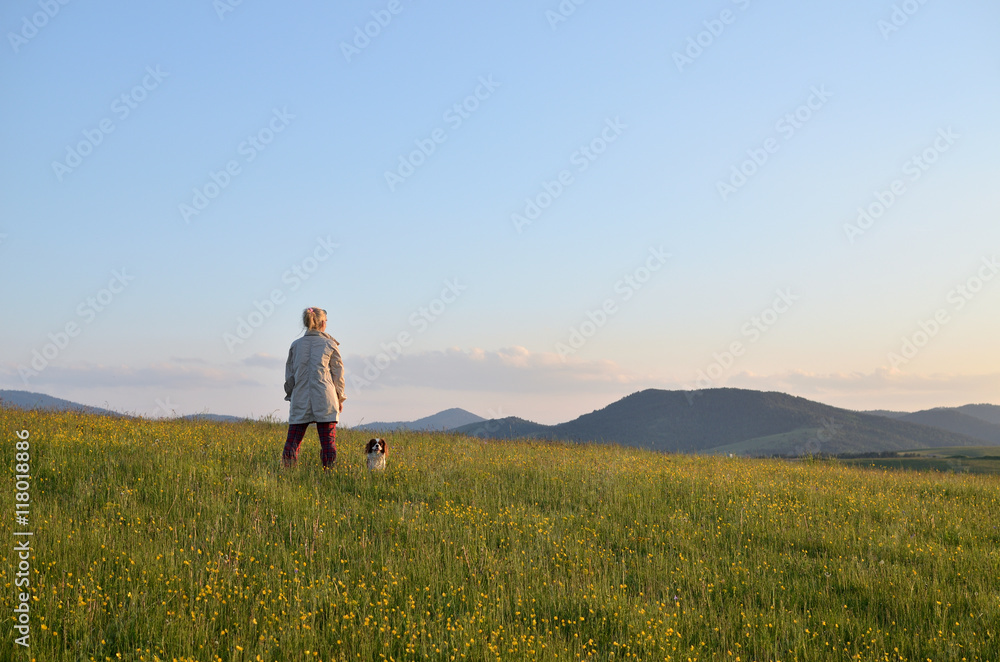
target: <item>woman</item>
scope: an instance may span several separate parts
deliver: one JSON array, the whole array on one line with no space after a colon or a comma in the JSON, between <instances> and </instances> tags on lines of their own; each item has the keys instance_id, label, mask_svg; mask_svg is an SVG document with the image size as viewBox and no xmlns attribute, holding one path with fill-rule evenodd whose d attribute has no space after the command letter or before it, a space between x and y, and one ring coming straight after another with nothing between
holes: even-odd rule
<instances>
[{"instance_id":1,"label":"woman","mask_svg":"<svg viewBox=\"0 0 1000 662\"><path fill-rule=\"evenodd\" d=\"M309 424L315 421L321 445L321 460L324 468L330 467L336 459L335 429L345 398L345 381L343 365L337 341L326 333L327 315L325 310L312 307L303 310L303 324L306 329L305 335L292 343L286 364L284 389L286 394L285 400L290 401L289 427L283 454L283 464L290 467L296 464L300 445Z\"/></svg>"}]
</instances>

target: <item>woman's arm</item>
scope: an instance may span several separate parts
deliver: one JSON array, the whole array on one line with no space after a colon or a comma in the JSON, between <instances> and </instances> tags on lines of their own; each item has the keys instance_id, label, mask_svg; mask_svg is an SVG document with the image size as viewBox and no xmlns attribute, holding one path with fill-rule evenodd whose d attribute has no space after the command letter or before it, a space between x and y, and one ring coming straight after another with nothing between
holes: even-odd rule
<instances>
[{"instance_id":1,"label":"woman's arm","mask_svg":"<svg viewBox=\"0 0 1000 662\"><path fill-rule=\"evenodd\" d=\"M345 373L339 349L334 345L330 360L329 367L331 375L331 379L336 391L341 411L343 403L346 399L346 386Z\"/></svg>"},{"instance_id":2,"label":"woman's arm","mask_svg":"<svg viewBox=\"0 0 1000 662\"><path fill-rule=\"evenodd\" d=\"M284 381L285 400L290 401L295 382L294 377L294 369L293 346L289 351L285 369L285 383Z\"/></svg>"}]
</instances>

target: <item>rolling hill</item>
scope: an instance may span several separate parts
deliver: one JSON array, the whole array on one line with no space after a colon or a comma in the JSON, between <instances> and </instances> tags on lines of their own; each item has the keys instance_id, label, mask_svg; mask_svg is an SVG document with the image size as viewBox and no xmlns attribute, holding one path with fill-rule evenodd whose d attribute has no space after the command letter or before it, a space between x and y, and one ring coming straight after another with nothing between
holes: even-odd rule
<instances>
[{"instance_id":1,"label":"rolling hill","mask_svg":"<svg viewBox=\"0 0 1000 662\"><path fill-rule=\"evenodd\" d=\"M551 435L550 431L555 427L530 421L513 416L500 419L492 419L448 430L449 431L485 439L499 439L506 440L530 438L540 438L547 439L558 438Z\"/></svg>"},{"instance_id":2,"label":"rolling hill","mask_svg":"<svg viewBox=\"0 0 1000 662\"><path fill-rule=\"evenodd\" d=\"M953 408L960 412L974 417L992 424L1000 425L1000 406L989 404L970 404Z\"/></svg>"},{"instance_id":3,"label":"rolling hill","mask_svg":"<svg viewBox=\"0 0 1000 662\"><path fill-rule=\"evenodd\" d=\"M441 431L481 423L486 419L460 408L451 408L414 421L405 422L401 421L395 422L375 422L356 426L352 429L388 432L401 429L425 431Z\"/></svg>"},{"instance_id":4,"label":"rolling hill","mask_svg":"<svg viewBox=\"0 0 1000 662\"><path fill-rule=\"evenodd\" d=\"M52 411L76 411L97 414L119 416L119 413L102 408L85 405L67 400L39 393L17 390L0 390L0 401L4 405L29 410L34 409Z\"/></svg>"},{"instance_id":5,"label":"rolling hill","mask_svg":"<svg viewBox=\"0 0 1000 662\"><path fill-rule=\"evenodd\" d=\"M116 416L131 416L102 408L90 406L40 393L15 390L0 390L0 403L20 409L31 410L60 411L75 411L93 414ZM245 420L245 417L215 414L204 412L179 417L188 420L205 420L219 422L237 422Z\"/></svg>"},{"instance_id":6,"label":"rolling hill","mask_svg":"<svg viewBox=\"0 0 1000 662\"><path fill-rule=\"evenodd\" d=\"M979 439L989 444L1000 444L1000 425L988 422L975 416L964 413L960 408L937 408L908 414L896 420L921 424Z\"/></svg>"},{"instance_id":7,"label":"rolling hill","mask_svg":"<svg viewBox=\"0 0 1000 662\"><path fill-rule=\"evenodd\" d=\"M628 396L599 410L562 424L546 426L525 421L505 419L475 426L482 429L497 428L484 436L495 438L518 436L584 442L610 442L668 452L729 453L744 455L786 455L854 453L951 446L981 446L983 440L924 425L841 409L782 393L722 388L691 392L649 389ZM469 425L455 430L468 434L472 432Z\"/></svg>"},{"instance_id":8,"label":"rolling hill","mask_svg":"<svg viewBox=\"0 0 1000 662\"><path fill-rule=\"evenodd\" d=\"M858 413L881 416L896 419L901 418L908 415L911 412L905 412L886 410L865 410Z\"/></svg>"}]
</instances>

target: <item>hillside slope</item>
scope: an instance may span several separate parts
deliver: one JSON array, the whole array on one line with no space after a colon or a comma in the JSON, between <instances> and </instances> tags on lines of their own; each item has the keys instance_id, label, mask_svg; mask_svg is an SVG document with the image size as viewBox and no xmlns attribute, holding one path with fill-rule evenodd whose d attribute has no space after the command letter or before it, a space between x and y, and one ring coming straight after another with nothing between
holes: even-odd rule
<instances>
[{"instance_id":1,"label":"hillside slope","mask_svg":"<svg viewBox=\"0 0 1000 662\"><path fill-rule=\"evenodd\" d=\"M7 406L11 406L21 409L34 409L50 411L77 411L96 414L119 416L121 414L105 409L86 405L40 393L18 390L0 390L0 402Z\"/></svg>"},{"instance_id":2,"label":"hillside slope","mask_svg":"<svg viewBox=\"0 0 1000 662\"><path fill-rule=\"evenodd\" d=\"M633 394L602 409L554 427L553 434L562 439L608 441L663 451L686 452L713 452L726 451L760 455L779 454L866 452L944 446L982 445L980 440L916 424L841 409L783 393L721 388L693 392L650 389Z\"/></svg>"},{"instance_id":3,"label":"hillside slope","mask_svg":"<svg viewBox=\"0 0 1000 662\"><path fill-rule=\"evenodd\" d=\"M921 424L979 439L990 444L1000 444L1000 426L977 417L964 413L959 408L938 408L908 414L898 420Z\"/></svg>"},{"instance_id":4,"label":"hillside slope","mask_svg":"<svg viewBox=\"0 0 1000 662\"><path fill-rule=\"evenodd\" d=\"M501 419L490 419L448 430L452 432L487 439L526 439L533 438L554 439L558 438L552 433L554 426L537 423L516 417L508 417Z\"/></svg>"},{"instance_id":5,"label":"hillside slope","mask_svg":"<svg viewBox=\"0 0 1000 662\"><path fill-rule=\"evenodd\" d=\"M515 418L479 424L480 436L495 438L531 437L582 442L609 442L666 452L701 452L749 455L785 455L859 453L951 446L981 446L984 440L919 424L841 409L782 393L723 388L691 392L649 389L632 394L601 409L562 424L546 426ZM472 431L466 426L455 431L468 434Z\"/></svg>"},{"instance_id":6,"label":"hillside slope","mask_svg":"<svg viewBox=\"0 0 1000 662\"><path fill-rule=\"evenodd\" d=\"M436 431L452 429L463 426L476 424L486 420L484 418L460 408L451 408L432 415L412 421L376 422L355 426L355 429L375 431L391 431L403 429L427 431Z\"/></svg>"},{"instance_id":7,"label":"hillside slope","mask_svg":"<svg viewBox=\"0 0 1000 662\"><path fill-rule=\"evenodd\" d=\"M953 408L964 414L969 415L992 424L1000 425L1000 406L991 404L969 404Z\"/></svg>"}]
</instances>

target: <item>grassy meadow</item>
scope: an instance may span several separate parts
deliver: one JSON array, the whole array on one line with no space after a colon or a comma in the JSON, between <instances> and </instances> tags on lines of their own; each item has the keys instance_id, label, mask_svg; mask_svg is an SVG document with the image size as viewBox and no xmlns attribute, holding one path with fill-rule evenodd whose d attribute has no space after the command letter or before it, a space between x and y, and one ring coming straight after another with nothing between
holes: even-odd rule
<instances>
[{"instance_id":1,"label":"grassy meadow","mask_svg":"<svg viewBox=\"0 0 1000 662\"><path fill-rule=\"evenodd\" d=\"M0 571L7 622L0 658L49 662L65 660L571 660L906 661L1000 660L1000 476L958 473L900 472L816 462L663 455L612 446L482 441L442 434L391 433L388 472L376 476L364 471L361 449L369 434L338 431L338 465L324 473L315 428L309 429L297 469L280 468L284 424L137 420L66 413L25 412L0 408L11 494L17 429L31 434L31 648L13 645L15 552L2 545ZM4 539L12 541L12 513L3 518Z\"/></svg>"},{"instance_id":2,"label":"grassy meadow","mask_svg":"<svg viewBox=\"0 0 1000 662\"><path fill-rule=\"evenodd\" d=\"M932 470L942 472L987 474L1000 475L1000 448L988 446L984 447L955 447L931 449L920 449L907 452L897 457L877 458L857 458L840 460L846 464L883 469L895 469L925 471Z\"/></svg>"}]
</instances>

